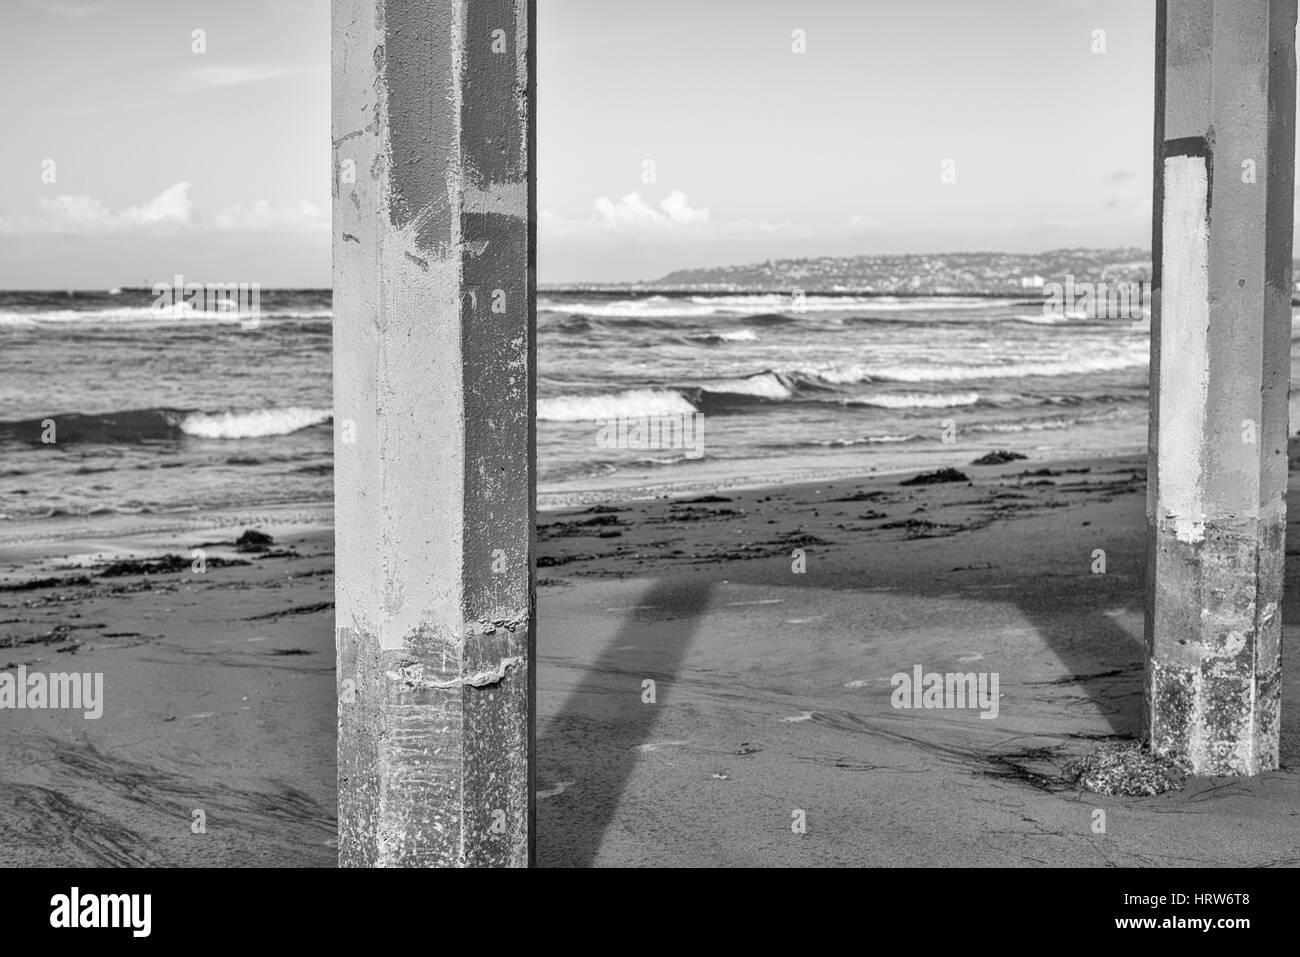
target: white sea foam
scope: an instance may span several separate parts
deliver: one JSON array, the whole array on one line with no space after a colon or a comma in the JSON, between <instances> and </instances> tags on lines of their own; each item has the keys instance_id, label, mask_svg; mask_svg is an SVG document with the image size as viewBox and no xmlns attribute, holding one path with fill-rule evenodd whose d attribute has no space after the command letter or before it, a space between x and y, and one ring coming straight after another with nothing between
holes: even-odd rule
<instances>
[{"instance_id":1,"label":"white sea foam","mask_svg":"<svg viewBox=\"0 0 1300 957\"><path fill-rule=\"evenodd\" d=\"M797 373L815 377L827 383L840 385L845 384L855 384L867 380L871 373L867 368L859 365L837 366L828 367L804 366L791 370Z\"/></svg>"},{"instance_id":2,"label":"white sea foam","mask_svg":"<svg viewBox=\"0 0 1300 957\"><path fill-rule=\"evenodd\" d=\"M233 309L214 311L195 310L186 300L159 308L153 306L82 310L0 311L0 325L29 325L45 323L82 323L91 325L142 322L171 322L229 324L237 324L248 319L248 315L239 313ZM303 310L274 310L262 309L259 319L330 319L332 314L329 309Z\"/></svg>"},{"instance_id":3,"label":"white sea foam","mask_svg":"<svg viewBox=\"0 0 1300 957\"><path fill-rule=\"evenodd\" d=\"M774 373L763 373L744 378L715 380L703 384L702 388L712 392L749 395L771 399L788 399L794 394Z\"/></svg>"},{"instance_id":4,"label":"white sea foam","mask_svg":"<svg viewBox=\"0 0 1300 957\"><path fill-rule=\"evenodd\" d=\"M290 407L279 409L265 409L249 412L231 412L211 414L195 413L188 415L180 424L181 432L197 437L216 439L234 439L286 435L328 421L332 416L332 409Z\"/></svg>"},{"instance_id":5,"label":"white sea foam","mask_svg":"<svg viewBox=\"0 0 1300 957\"><path fill-rule=\"evenodd\" d=\"M1031 376L1052 377L1140 368L1148 364L1149 358L1144 349L1141 354L1133 353L1108 356L1084 357L1053 361L1026 361L994 365L921 365L888 367L872 371L871 376L876 379L905 382L934 382L1027 377Z\"/></svg>"},{"instance_id":6,"label":"white sea foam","mask_svg":"<svg viewBox=\"0 0 1300 957\"><path fill-rule=\"evenodd\" d=\"M808 294L797 302L793 294L764 294L678 297L654 296L634 299L561 302L542 297L538 309L574 313L603 318L648 318L695 317L765 313L827 312L863 309L892 312L981 309L1009 305L1013 300L952 297L930 297L908 298L849 295L839 296Z\"/></svg>"},{"instance_id":7,"label":"white sea foam","mask_svg":"<svg viewBox=\"0 0 1300 957\"><path fill-rule=\"evenodd\" d=\"M920 393L899 393L852 397L843 400L843 404L852 406L863 405L891 409L930 408L948 408L973 405L980 401L979 392L961 392L946 394Z\"/></svg>"},{"instance_id":8,"label":"white sea foam","mask_svg":"<svg viewBox=\"0 0 1300 957\"><path fill-rule=\"evenodd\" d=\"M999 434L1006 433L1011 434L1027 432L1060 430L1067 429L1079 424L1085 420L1073 418L1056 418L1054 419L1043 419L1014 423L988 423L968 425L965 430L971 432L995 433Z\"/></svg>"},{"instance_id":9,"label":"white sea foam","mask_svg":"<svg viewBox=\"0 0 1300 957\"><path fill-rule=\"evenodd\" d=\"M851 300L853 306L873 311L892 312L963 310L990 309L1012 305L1015 300L954 297L927 297L905 298L885 297L855 298Z\"/></svg>"},{"instance_id":10,"label":"white sea foam","mask_svg":"<svg viewBox=\"0 0 1300 957\"><path fill-rule=\"evenodd\" d=\"M810 445L826 447L851 447L861 445L892 444L909 442L926 437L915 433L902 435L896 434L874 435L851 439L838 438L834 439L816 440L806 443Z\"/></svg>"},{"instance_id":11,"label":"white sea foam","mask_svg":"<svg viewBox=\"0 0 1300 957\"><path fill-rule=\"evenodd\" d=\"M622 417L639 417L659 415L690 414L697 411L686 398L674 391L646 389L635 389L614 394L570 395L539 399L537 403L537 419L541 421L571 422L598 421Z\"/></svg>"},{"instance_id":12,"label":"white sea foam","mask_svg":"<svg viewBox=\"0 0 1300 957\"><path fill-rule=\"evenodd\" d=\"M559 303L543 298L538 304L539 311L556 311L602 318L640 318L701 317L714 315L719 312L712 307L695 305L685 300L659 296L652 296L644 299ZM775 306L768 305L769 310L775 310Z\"/></svg>"},{"instance_id":13,"label":"white sea foam","mask_svg":"<svg viewBox=\"0 0 1300 957\"><path fill-rule=\"evenodd\" d=\"M1016 321L1039 325L1059 325L1078 318L1086 318L1086 316L1067 315L1057 312L1041 312L1037 313L1024 313L1018 314L1013 317Z\"/></svg>"},{"instance_id":14,"label":"white sea foam","mask_svg":"<svg viewBox=\"0 0 1300 957\"><path fill-rule=\"evenodd\" d=\"M751 342L758 341L759 337L753 330L747 329L741 329L733 331L709 332L708 336L719 339L723 341L736 342Z\"/></svg>"}]
</instances>

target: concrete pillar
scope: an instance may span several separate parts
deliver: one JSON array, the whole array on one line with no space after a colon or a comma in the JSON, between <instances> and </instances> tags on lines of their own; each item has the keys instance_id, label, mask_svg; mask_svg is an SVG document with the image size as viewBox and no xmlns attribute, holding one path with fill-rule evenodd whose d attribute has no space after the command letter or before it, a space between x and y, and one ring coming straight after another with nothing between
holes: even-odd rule
<instances>
[{"instance_id":1,"label":"concrete pillar","mask_svg":"<svg viewBox=\"0 0 1300 957\"><path fill-rule=\"evenodd\" d=\"M535 366L534 6L531 0L333 0L333 192L336 569L336 636L339 697L339 860L343 866L527 866L533 858Z\"/></svg>"},{"instance_id":2,"label":"concrete pillar","mask_svg":"<svg viewBox=\"0 0 1300 957\"><path fill-rule=\"evenodd\" d=\"M1152 335L1146 698L1146 730L1152 749L1199 775L1249 775L1279 767L1281 606L1283 578L1290 352L1297 0L1161 0L1157 15L1153 321Z\"/></svg>"}]
</instances>

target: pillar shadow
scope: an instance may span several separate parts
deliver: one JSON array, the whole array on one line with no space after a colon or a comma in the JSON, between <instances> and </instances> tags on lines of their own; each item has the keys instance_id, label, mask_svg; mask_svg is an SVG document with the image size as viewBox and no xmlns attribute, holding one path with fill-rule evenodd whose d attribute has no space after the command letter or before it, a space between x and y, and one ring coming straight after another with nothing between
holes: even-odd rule
<instances>
[{"instance_id":1,"label":"pillar shadow","mask_svg":"<svg viewBox=\"0 0 1300 957\"><path fill-rule=\"evenodd\" d=\"M1144 498L1134 491L1130 515L1103 540L1083 542L1074 515L1035 533L1040 561L1032 563L982 547L972 553L989 556L988 570L970 571L953 567L955 559L936 553L921 560L883 567L842 538L834 561L820 565L818 588L861 592L865 581L899 596L938 601L957 596L1006 606L1061 663L1062 673L1032 690L1036 700L1060 701L1061 719L1042 724L1044 736L1141 738L1143 727L1144 640L1140 629L1146 594ZM767 588L777 595L787 559L780 558L781 573L775 574L767 561L732 561L710 566L669 562L635 603L653 607L631 612L592 664L575 663L583 674L539 734L539 787L544 791L568 784L538 802L539 859L544 866L592 866L641 757L637 748L652 741L660 709L671 697L673 684L708 609L713 587L703 576ZM1288 555L1283 620L1288 630L1300 622L1300 548ZM1300 724L1295 707L1283 707L1281 751L1284 768L1300 764ZM1300 665L1293 654L1284 656L1284 700L1294 702L1300 695ZM1092 575L1086 557L1095 545L1107 550L1109 574ZM998 542L1008 548L1024 547L1015 526L1026 519L1011 518L998 525L1006 534ZM648 677L658 682L658 706L641 704L641 682ZM971 554L968 541L961 544L962 554ZM1079 729L1085 720L1096 732ZM957 532L960 539L980 531Z\"/></svg>"},{"instance_id":2,"label":"pillar shadow","mask_svg":"<svg viewBox=\"0 0 1300 957\"><path fill-rule=\"evenodd\" d=\"M632 612L566 698L564 704L539 733L538 862L543 866L592 866L638 760L638 747L650 743L661 708L672 701L672 685L707 608L713 587L696 573L656 580L636 603L651 607ZM656 704L644 704L642 683L648 678L655 682ZM547 789L573 782L558 793L547 795ZM668 628L653 627L664 622L674 623Z\"/></svg>"}]
</instances>

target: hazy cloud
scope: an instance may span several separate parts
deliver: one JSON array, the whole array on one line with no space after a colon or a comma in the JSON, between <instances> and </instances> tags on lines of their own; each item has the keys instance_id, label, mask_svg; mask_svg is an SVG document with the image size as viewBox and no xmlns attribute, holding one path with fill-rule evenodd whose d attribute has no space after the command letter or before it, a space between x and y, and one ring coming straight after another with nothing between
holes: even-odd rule
<instances>
[{"instance_id":1,"label":"hazy cloud","mask_svg":"<svg viewBox=\"0 0 1300 957\"><path fill-rule=\"evenodd\" d=\"M38 201L39 215L8 218L0 218L0 233L23 235L61 234L74 235L93 235L119 233L141 230L164 231L188 225L191 221L193 209L189 196L190 182L179 182L145 203L114 211L92 197L84 195L61 195L50 198L42 198Z\"/></svg>"},{"instance_id":2,"label":"hazy cloud","mask_svg":"<svg viewBox=\"0 0 1300 957\"><path fill-rule=\"evenodd\" d=\"M674 191L654 206L637 192L627 194L616 201L606 197L599 197L593 202L591 215L585 219L568 219L544 209L539 213L539 229L549 239L577 239L600 240L615 234L629 240L659 239L685 242L742 241L778 236L791 240L855 235L884 226L884 220L857 214L838 222L775 222L745 218L722 220L714 219L708 208L694 208L685 193Z\"/></svg>"},{"instance_id":3,"label":"hazy cloud","mask_svg":"<svg viewBox=\"0 0 1300 957\"><path fill-rule=\"evenodd\" d=\"M277 208L265 200L259 200L247 206L238 204L227 207L216 214L212 222L212 228L225 233L293 233L328 232L330 228L329 212L306 200L300 200L295 208Z\"/></svg>"},{"instance_id":4,"label":"hazy cloud","mask_svg":"<svg viewBox=\"0 0 1300 957\"><path fill-rule=\"evenodd\" d=\"M23 0L27 5L51 15L77 19L103 12L103 7L98 4L71 2L71 0Z\"/></svg>"},{"instance_id":5,"label":"hazy cloud","mask_svg":"<svg viewBox=\"0 0 1300 957\"><path fill-rule=\"evenodd\" d=\"M859 214L854 214L848 220L846 224L847 228L852 231L863 230L876 229L880 227L884 224L882 220L863 216Z\"/></svg>"},{"instance_id":6,"label":"hazy cloud","mask_svg":"<svg viewBox=\"0 0 1300 957\"><path fill-rule=\"evenodd\" d=\"M260 65L218 65L201 67L184 72L179 79L181 88L187 90L200 90L258 83L301 73L301 68L295 67Z\"/></svg>"},{"instance_id":7,"label":"hazy cloud","mask_svg":"<svg viewBox=\"0 0 1300 957\"><path fill-rule=\"evenodd\" d=\"M39 215L0 218L0 235L68 235L91 236L124 235L168 235L183 231L211 231L229 234L270 233L282 234L329 233L329 212L305 200L290 208L278 208L263 199L248 205L233 205L223 208L208 222L196 220L194 205L190 197L191 183L179 181L143 204L112 210L98 200L86 195L63 195L39 200Z\"/></svg>"}]
</instances>

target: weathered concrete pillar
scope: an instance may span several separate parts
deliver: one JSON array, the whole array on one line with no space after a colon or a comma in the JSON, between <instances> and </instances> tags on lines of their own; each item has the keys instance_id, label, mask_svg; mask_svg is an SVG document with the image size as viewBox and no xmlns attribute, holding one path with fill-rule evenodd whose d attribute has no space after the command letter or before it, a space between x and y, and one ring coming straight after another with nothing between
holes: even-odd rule
<instances>
[{"instance_id":1,"label":"weathered concrete pillar","mask_svg":"<svg viewBox=\"0 0 1300 957\"><path fill-rule=\"evenodd\" d=\"M334 330L337 679L339 690L339 859L343 866L529 865L533 846L533 585L535 342L534 12L532 0L333 0Z\"/></svg>"},{"instance_id":2,"label":"weathered concrete pillar","mask_svg":"<svg viewBox=\"0 0 1300 957\"><path fill-rule=\"evenodd\" d=\"M1296 0L1161 0L1157 15L1154 259L1151 389L1146 700L1146 729L1152 748L1200 775L1250 775L1279 766L1280 658L1287 460L1294 172Z\"/></svg>"}]
</instances>

